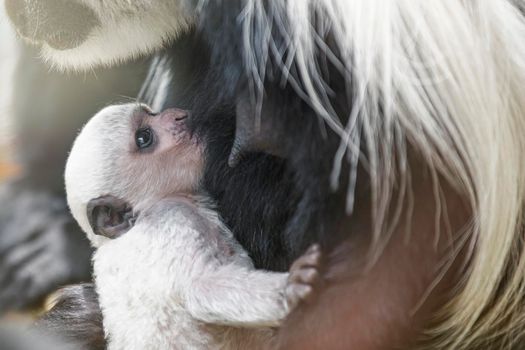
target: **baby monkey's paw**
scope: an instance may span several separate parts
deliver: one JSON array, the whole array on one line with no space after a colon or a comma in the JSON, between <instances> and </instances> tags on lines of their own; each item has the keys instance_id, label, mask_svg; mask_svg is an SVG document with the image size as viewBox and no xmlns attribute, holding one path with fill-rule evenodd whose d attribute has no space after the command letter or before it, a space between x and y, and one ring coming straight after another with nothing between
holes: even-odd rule
<instances>
[{"instance_id":1,"label":"baby monkey's paw","mask_svg":"<svg viewBox=\"0 0 525 350\"><path fill-rule=\"evenodd\" d=\"M313 244L306 252L293 263L290 269L289 275L285 292L288 305L290 311L294 309L300 302L304 302L308 303L312 301L315 296L321 281L320 268L321 270L322 256L321 249L319 244Z\"/></svg>"}]
</instances>

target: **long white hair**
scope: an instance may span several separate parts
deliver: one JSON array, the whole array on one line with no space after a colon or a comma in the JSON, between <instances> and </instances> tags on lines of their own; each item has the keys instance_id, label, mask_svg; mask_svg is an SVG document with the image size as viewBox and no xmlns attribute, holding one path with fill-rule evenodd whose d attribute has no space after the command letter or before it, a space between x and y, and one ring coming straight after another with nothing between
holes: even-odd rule
<instances>
[{"instance_id":1,"label":"long white hair","mask_svg":"<svg viewBox=\"0 0 525 350\"><path fill-rule=\"evenodd\" d=\"M489 339L503 337L508 346L519 332L525 332L524 300L525 292L525 256L523 247L522 222L525 191L525 18L521 12L523 1L501 0L323 0L270 1L265 7L258 0L249 0L243 14L246 70L257 81L264 80L264 57L255 57L251 48L254 30L267 34L268 54L281 61L283 73L299 82L297 91L341 138L341 146L334 159L333 186L337 186L341 164L345 158L354 165L360 157L365 163L372 181L373 213L376 224L374 235L376 244L387 229L388 208L393 199L393 185L398 184L404 200L410 201L410 172L407 159L407 146L416 149L430 168L434 184L434 199L438 204L437 223L446 210L438 179L444 178L469 200L472 213L472 224L460 238L460 244L468 244L469 262L467 271L451 302L443 309L436 327L427 331L433 348L454 349L475 348ZM333 112L316 58L320 52L327 56L346 78L353 91L351 111L347 125ZM288 36L287 57L272 51L271 23L281 23ZM321 39L328 31L334 36L335 48L328 48ZM354 175L351 171L348 207L352 206ZM297 68L295 76L287 70L291 55ZM367 151L366 159L358 153L362 145ZM453 250L450 259L459 251Z\"/></svg>"}]
</instances>

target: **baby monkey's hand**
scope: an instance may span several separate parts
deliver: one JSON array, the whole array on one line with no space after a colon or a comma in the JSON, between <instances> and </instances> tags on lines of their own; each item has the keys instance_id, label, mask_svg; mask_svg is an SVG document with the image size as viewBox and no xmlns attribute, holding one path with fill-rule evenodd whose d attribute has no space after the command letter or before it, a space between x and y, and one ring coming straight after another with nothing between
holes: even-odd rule
<instances>
[{"instance_id":1,"label":"baby monkey's hand","mask_svg":"<svg viewBox=\"0 0 525 350\"><path fill-rule=\"evenodd\" d=\"M290 311L294 309L300 302L310 303L314 298L318 289L321 279L320 271L322 262L322 254L319 244L313 244L307 251L292 264L289 274L285 291L286 298Z\"/></svg>"}]
</instances>

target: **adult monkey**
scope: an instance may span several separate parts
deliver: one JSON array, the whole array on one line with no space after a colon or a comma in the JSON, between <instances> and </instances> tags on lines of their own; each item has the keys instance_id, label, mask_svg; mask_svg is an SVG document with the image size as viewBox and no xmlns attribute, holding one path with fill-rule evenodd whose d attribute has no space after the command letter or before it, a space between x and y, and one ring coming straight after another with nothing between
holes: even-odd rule
<instances>
[{"instance_id":1,"label":"adult monkey","mask_svg":"<svg viewBox=\"0 0 525 350\"><path fill-rule=\"evenodd\" d=\"M379 349L398 346L462 349L518 347L525 325L521 316L525 259L520 237L525 178L523 160L524 102L517 92L525 81L522 2L509 0L460 2L456 0L408 1L258 1L250 0L222 2L135 2L129 8L117 1L108 2L76 1L62 12L64 0L8 0L8 9L20 32L44 44L44 53L59 65L84 67L99 63L111 63L161 44L163 40L177 35L191 23L197 22L211 57L208 92L215 92L213 99L192 101L195 106L209 106L196 130L212 137L222 123L228 124L228 106L234 105L237 118L236 142L229 163L236 164L243 152L249 155L229 172L225 167L230 149L216 148L218 166L208 171L208 188L219 201L220 210L234 230L247 220L235 219L251 208L242 199L255 201L263 182L241 175L243 171L255 172L260 164L277 160L252 153L261 151L281 156L290 172L291 212L278 239L264 236L252 246L238 236L252 254L260 254L260 266L272 266L273 260L263 259L275 254L285 263L313 239L320 239L328 249L336 246L328 273L329 282L315 307L297 312L282 333L283 348L338 348ZM125 37L131 39L109 51L103 49L116 38ZM78 25L56 19L79 17L89 19ZM35 16L49 24L34 31ZM264 202L252 212L266 213ZM264 242L281 243L265 251ZM279 174L272 183L288 180L285 175ZM308 325L315 318L315 330ZM345 217L344 208L353 214ZM281 187L269 188L271 194Z\"/></svg>"}]
</instances>

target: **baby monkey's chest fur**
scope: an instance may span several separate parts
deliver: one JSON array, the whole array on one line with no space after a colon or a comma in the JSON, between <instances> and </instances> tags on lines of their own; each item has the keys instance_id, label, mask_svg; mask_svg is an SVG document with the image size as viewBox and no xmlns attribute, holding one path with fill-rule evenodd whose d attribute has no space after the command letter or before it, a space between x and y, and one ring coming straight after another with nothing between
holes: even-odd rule
<instances>
[{"instance_id":1,"label":"baby monkey's chest fur","mask_svg":"<svg viewBox=\"0 0 525 350\"><path fill-rule=\"evenodd\" d=\"M182 200L175 197L162 200L140 214L133 228L119 238L109 241L98 249L94 257L95 279L110 349L145 349L149 348L192 349L262 349L271 345L275 329L300 300L305 297L302 287L313 283L316 278L304 273L315 269L319 253L315 248L291 273L277 273L254 269L252 261L220 220L217 213L198 201L193 203L186 198Z\"/></svg>"}]
</instances>

